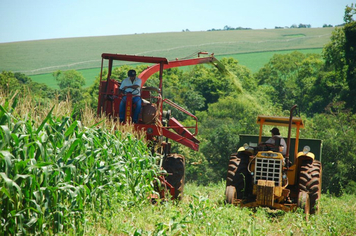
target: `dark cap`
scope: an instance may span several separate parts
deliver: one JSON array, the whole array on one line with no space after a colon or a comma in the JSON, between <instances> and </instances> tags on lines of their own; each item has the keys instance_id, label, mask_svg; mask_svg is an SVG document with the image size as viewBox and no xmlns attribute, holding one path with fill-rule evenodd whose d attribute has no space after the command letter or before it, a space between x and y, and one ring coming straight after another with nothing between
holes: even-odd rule
<instances>
[{"instance_id":1,"label":"dark cap","mask_svg":"<svg viewBox=\"0 0 356 236\"><path fill-rule=\"evenodd\" d=\"M128 72L128 76L131 77L135 77L136 75L136 71L134 70L129 70Z\"/></svg>"},{"instance_id":2,"label":"dark cap","mask_svg":"<svg viewBox=\"0 0 356 236\"><path fill-rule=\"evenodd\" d=\"M274 135L280 135L279 129L275 127L269 131Z\"/></svg>"}]
</instances>

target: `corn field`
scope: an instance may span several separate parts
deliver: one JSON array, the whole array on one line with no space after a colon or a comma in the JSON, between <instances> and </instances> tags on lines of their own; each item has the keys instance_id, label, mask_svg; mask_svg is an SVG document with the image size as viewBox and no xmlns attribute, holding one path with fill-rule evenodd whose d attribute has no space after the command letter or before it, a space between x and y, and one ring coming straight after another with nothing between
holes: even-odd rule
<instances>
[{"instance_id":1,"label":"corn field","mask_svg":"<svg viewBox=\"0 0 356 236\"><path fill-rule=\"evenodd\" d=\"M0 96L0 231L0 235L49 235L67 233L78 235L85 235L85 214L86 210L99 213L109 209L112 204L133 205L146 200L148 195L153 192L152 183L159 170L156 164L157 160L149 152L144 142L131 134L107 129L100 122L87 127L81 122L66 116L57 116L53 114L60 104L55 105L43 116L41 121L33 110L39 105L32 101L31 107L23 108L24 99L20 103L16 96L10 99Z\"/></svg>"}]
</instances>

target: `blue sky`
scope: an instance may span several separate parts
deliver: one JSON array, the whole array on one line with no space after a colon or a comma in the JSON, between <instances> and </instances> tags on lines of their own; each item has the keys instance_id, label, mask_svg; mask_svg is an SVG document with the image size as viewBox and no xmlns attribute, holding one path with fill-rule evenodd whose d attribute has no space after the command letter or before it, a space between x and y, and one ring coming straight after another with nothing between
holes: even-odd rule
<instances>
[{"instance_id":1,"label":"blue sky","mask_svg":"<svg viewBox=\"0 0 356 236\"><path fill-rule=\"evenodd\" d=\"M356 1L344 0L245 0L178 0L172 1L152 0L49 0L0 0L0 43L9 42L59 38L116 35L142 33L177 32L187 29L191 31L205 31L213 28L221 29L226 25L233 27L246 27L254 29L271 29L277 26L290 26L294 24L310 24L313 28L320 27L324 24L338 25L343 23L344 10L346 5L350 5Z\"/></svg>"}]
</instances>

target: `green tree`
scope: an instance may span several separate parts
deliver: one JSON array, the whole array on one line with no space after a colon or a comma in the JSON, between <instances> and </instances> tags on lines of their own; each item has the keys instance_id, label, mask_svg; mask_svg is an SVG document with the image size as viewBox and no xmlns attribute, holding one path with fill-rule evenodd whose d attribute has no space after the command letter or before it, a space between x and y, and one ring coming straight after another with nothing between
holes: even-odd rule
<instances>
[{"instance_id":1,"label":"green tree","mask_svg":"<svg viewBox=\"0 0 356 236\"><path fill-rule=\"evenodd\" d=\"M14 76L20 83L24 84L28 84L32 83L32 79L24 74L17 72L15 74L14 72Z\"/></svg>"},{"instance_id":2,"label":"green tree","mask_svg":"<svg viewBox=\"0 0 356 236\"><path fill-rule=\"evenodd\" d=\"M273 55L269 62L255 74L256 79L259 81L259 85L266 86L271 86L273 93L269 95L274 104L275 103L279 104L283 104L283 109L288 109L291 105L296 104L293 97L295 96L293 88L295 88L293 81L295 81L297 76L298 65L305 57L302 53L298 52L294 52L292 53L283 55L277 54Z\"/></svg>"},{"instance_id":3,"label":"green tree","mask_svg":"<svg viewBox=\"0 0 356 236\"><path fill-rule=\"evenodd\" d=\"M2 73L0 75L0 87L9 94L14 91L21 89L20 87L20 83L19 82L14 75L14 73L7 71L2 71Z\"/></svg>"},{"instance_id":4,"label":"green tree","mask_svg":"<svg viewBox=\"0 0 356 236\"><path fill-rule=\"evenodd\" d=\"M345 59L347 66L346 79L350 90L348 95L346 99L347 105L356 113L356 96L355 98L356 90L356 21L351 17L356 13L356 9L352 3L350 7L346 7L344 20L345 18L345 24L344 28L345 36Z\"/></svg>"},{"instance_id":5,"label":"green tree","mask_svg":"<svg viewBox=\"0 0 356 236\"><path fill-rule=\"evenodd\" d=\"M323 55L325 59L325 70L327 74L326 78L329 85L337 88L335 92L336 93L340 94L340 100L346 101L346 107L350 108L356 111L356 99L354 95L356 91L356 27L356 23L353 19L353 16L356 12L353 3L350 7L346 5L344 19L345 23L345 27L336 28L334 32L332 33L331 42L326 45L323 50Z\"/></svg>"},{"instance_id":6,"label":"green tree","mask_svg":"<svg viewBox=\"0 0 356 236\"><path fill-rule=\"evenodd\" d=\"M328 106L325 113L316 114L312 119L308 119L308 125L303 132L304 137L321 139L323 140L322 153L323 175L322 186L324 192L328 191L331 193L339 196L344 193L356 193L356 178L355 174L356 168L356 143L355 139L356 135L356 115L345 109L345 102L339 102L337 103L333 103Z\"/></svg>"},{"instance_id":7,"label":"green tree","mask_svg":"<svg viewBox=\"0 0 356 236\"><path fill-rule=\"evenodd\" d=\"M217 68L205 65L198 65L193 68L187 75L187 80L191 86L191 90L195 90L204 97L205 101L205 105L199 110L206 110L209 104L217 102L219 98L227 96L232 93L238 92L242 92L242 88L241 83L249 80L250 78L252 81L252 75L250 71L244 66L238 65L238 61L232 58L223 58L220 62L223 64L230 73L231 74L225 74L220 72ZM250 80L249 83L253 83Z\"/></svg>"},{"instance_id":8,"label":"green tree","mask_svg":"<svg viewBox=\"0 0 356 236\"><path fill-rule=\"evenodd\" d=\"M100 74L97 76L96 76L93 84L87 88L84 94L84 98L90 108L91 108L96 112L98 104L98 98L100 82ZM103 75L105 75L107 74L107 70L103 70Z\"/></svg>"},{"instance_id":9,"label":"green tree","mask_svg":"<svg viewBox=\"0 0 356 236\"><path fill-rule=\"evenodd\" d=\"M316 113L323 112L325 108L334 98L339 96L337 92L333 93L328 89L330 84L324 83L326 74L322 72L324 66L324 62L321 57L321 55L315 54L311 54L304 59L300 62L297 75L295 78L295 87L294 92L295 96L294 98L295 104L298 104L300 110L307 114L311 116Z\"/></svg>"},{"instance_id":10,"label":"green tree","mask_svg":"<svg viewBox=\"0 0 356 236\"><path fill-rule=\"evenodd\" d=\"M347 5L345 9L344 18L344 22L347 24L352 23L354 21L353 16L355 13L356 15L356 8L354 8L354 4L352 2L351 6L349 6Z\"/></svg>"},{"instance_id":11,"label":"green tree","mask_svg":"<svg viewBox=\"0 0 356 236\"><path fill-rule=\"evenodd\" d=\"M85 79L81 73L75 70L69 70L63 72L59 70L54 72L53 71L53 76L56 80L60 89L59 94L59 100L65 100L69 99L75 107L73 116L80 119L81 111L84 108L87 103L88 102L84 100L85 96L84 95L85 91L82 87L85 83Z\"/></svg>"},{"instance_id":12,"label":"green tree","mask_svg":"<svg viewBox=\"0 0 356 236\"><path fill-rule=\"evenodd\" d=\"M332 33L329 43L324 46L322 54L325 61L325 66L321 72L316 84L315 93L315 99L319 105L325 108L328 104L342 100L349 95L349 89L346 78L347 67L345 57L345 34L343 28L336 28ZM319 113L322 111L318 109Z\"/></svg>"},{"instance_id":13,"label":"green tree","mask_svg":"<svg viewBox=\"0 0 356 236\"><path fill-rule=\"evenodd\" d=\"M344 71L345 63L345 54L344 50L345 40L345 34L342 28L338 27L333 31L331 36L330 38L330 42L324 46L322 54L325 61L325 64L326 68L340 72ZM340 74L341 76L345 76L345 74Z\"/></svg>"},{"instance_id":14,"label":"green tree","mask_svg":"<svg viewBox=\"0 0 356 236\"><path fill-rule=\"evenodd\" d=\"M43 83L33 82L32 79L24 74L17 72L18 73L14 73L14 76L23 87L24 90L28 90L29 94L34 97L40 99L37 101L42 102L48 102L48 99L52 99L55 98L56 94L56 90L53 89L49 87L45 84Z\"/></svg>"},{"instance_id":15,"label":"green tree","mask_svg":"<svg viewBox=\"0 0 356 236\"><path fill-rule=\"evenodd\" d=\"M189 72L187 79L192 85L192 89L199 92L205 99L205 104L203 109L206 109L208 104L216 102L221 95L224 86L222 81L217 78L213 76L210 69L203 65L199 65L192 68L194 69Z\"/></svg>"},{"instance_id":16,"label":"green tree","mask_svg":"<svg viewBox=\"0 0 356 236\"><path fill-rule=\"evenodd\" d=\"M60 89L66 89L68 88L79 89L83 86L85 85L85 79L81 73L75 70L73 70L63 71L59 70L52 73L57 82Z\"/></svg>"},{"instance_id":17,"label":"green tree","mask_svg":"<svg viewBox=\"0 0 356 236\"><path fill-rule=\"evenodd\" d=\"M282 55L276 54L272 57L268 63L254 75L259 82L260 87L270 91L268 94L271 101L275 104L281 104L283 110L289 110L294 104L298 104L299 108L304 112L310 115L320 110L315 110L316 106L315 103L321 102L314 99L315 88L317 84L318 78L320 81L320 71L323 67L324 63L320 55L316 54L304 54L296 51L291 53ZM325 94L321 94L321 99L322 99ZM324 107L320 108L322 112L327 103Z\"/></svg>"}]
</instances>

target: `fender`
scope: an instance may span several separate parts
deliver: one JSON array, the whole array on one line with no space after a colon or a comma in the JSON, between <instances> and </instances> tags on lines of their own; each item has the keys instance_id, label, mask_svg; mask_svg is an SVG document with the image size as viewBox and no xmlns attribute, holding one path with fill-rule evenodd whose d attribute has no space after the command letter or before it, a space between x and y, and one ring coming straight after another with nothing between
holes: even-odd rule
<instances>
[{"instance_id":1,"label":"fender","mask_svg":"<svg viewBox=\"0 0 356 236\"><path fill-rule=\"evenodd\" d=\"M305 154L304 152L299 152L296 157L298 159L304 159L302 160L307 159L315 160L313 159L315 159L315 155L313 153L309 152Z\"/></svg>"}]
</instances>

